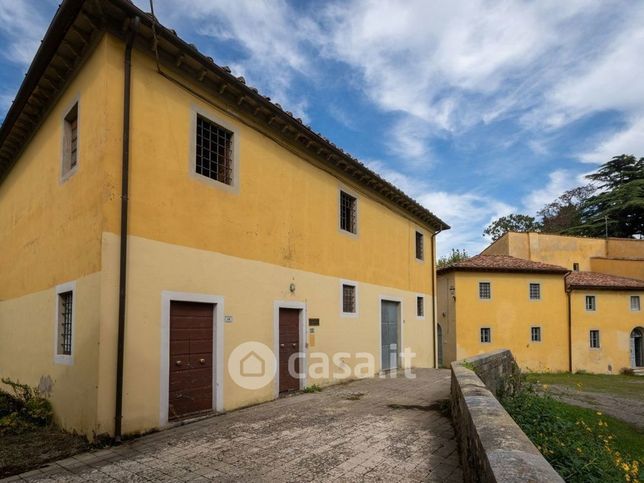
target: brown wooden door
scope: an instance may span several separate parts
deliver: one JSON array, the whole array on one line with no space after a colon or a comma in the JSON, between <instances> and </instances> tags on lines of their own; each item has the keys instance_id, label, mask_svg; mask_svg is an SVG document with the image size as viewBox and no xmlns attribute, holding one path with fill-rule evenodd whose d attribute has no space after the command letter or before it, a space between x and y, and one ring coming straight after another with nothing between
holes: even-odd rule
<instances>
[{"instance_id":1,"label":"brown wooden door","mask_svg":"<svg viewBox=\"0 0 644 483\"><path fill-rule=\"evenodd\" d=\"M175 419L191 414L213 409L213 323L214 305L205 303L183 302L172 301L170 308L170 346L169 369L169 419Z\"/></svg>"},{"instance_id":2,"label":"brown wooden door","mask_svg":"<svg viewBox=\"0 0 644 483\"><path fill-rule=\"evenodd\" d=\"M290 373L288 369L288 363L290 356L300 350L299 317L300 313L300 309L295 309L279 308L279 392L299 390L299 380ZM296 373L299 373L300 362L298 357L294 366Z\"/></svg>"}]
</instances>

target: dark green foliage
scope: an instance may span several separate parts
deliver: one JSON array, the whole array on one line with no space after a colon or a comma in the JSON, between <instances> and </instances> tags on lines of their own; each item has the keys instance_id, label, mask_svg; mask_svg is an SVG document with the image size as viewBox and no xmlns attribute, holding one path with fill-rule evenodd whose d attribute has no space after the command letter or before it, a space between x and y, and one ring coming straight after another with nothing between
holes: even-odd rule
<instances>
[{"instance_id":1,"label":"dark green foliage","mask_svg":"<svg viewBox=\"0 0 644 483\"><path fill-rule=\"evenodd\" d=\"M53 415L53 410L50 402L46 399L40 396L38 390L27 385L12 381L8 379L2 379L2 383L9 387L11 392L0 390L0 434L9 433L19 433L40 426L48 426L52 423Z\"/></svg>"},{"instance_id":2,"label":"dark green foliage","mask_svg":"<svg viewBox=\"0 0 644 483\"><path fill-rule=\"evenodd\" d=\"M512 417L559 474L568 482L593 482L636 481L641 478L639 461L642 457L642 443L639 447L629 443L627 439L642 437L636 431L621 422L605 416L601 413L568 405L555 400L551 396L538 395L528 386L513 395L502 399L502 403Z\"/></svg>"},{"instance_id":3,"label":"dark green foliage","mask_svg":"<svg viewBox=\"0 0 644 483\"><path fill-rule=\"evenodd\" d=\"M541 231L541 225L534 217L521 214L509 214L511 215L504 216L496 220L486 227L484 231L484 235L490 236L493 241L495 241L509 231L516 232L520 232Z\"/></svg>"},{"instance_id":4,"label":"dark green foliage","mask_svg":"<svg viewBox=\"0 0 644 483\"><path fill-rule=\"evenodd\" d=\"M442 268L452 264L460 261L467 260L469 257L465 249L461 250L457 249L452 249L450 255L439 258L437 264L437 268Z\"/></svg>"},{"instance_id":5,"label":"dark green foliage","mask_svg":"<svg viewBox=\"0 0 644 483\"><path fill-rule=\"evenodd\" d=\"M581 207L596 191L596 187L592 185L587 185L569 190L552 202L548 204L536 214L541 220L541 230L545 233L562 233L570 228L575 227L581 224L581 215L580 211Z\"/></svg>"},{"instance_id":6,"label":"dark green foliage","mask_svg":"<svg viewBox=\"0 0 644 483\"><path fill-rule=\"evenodd\" d=\"M316 384L315 384L305 387L302 391L302 392L307 393L312 393L319 392L322 390L320 386Z\"/></svg>"}]
</instances>

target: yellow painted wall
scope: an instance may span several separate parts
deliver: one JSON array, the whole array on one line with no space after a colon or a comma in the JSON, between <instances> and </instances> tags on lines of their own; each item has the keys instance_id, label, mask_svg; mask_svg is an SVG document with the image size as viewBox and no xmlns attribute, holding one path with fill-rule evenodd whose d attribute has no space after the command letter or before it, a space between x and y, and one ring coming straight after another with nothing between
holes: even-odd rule
<instances>
[{"instance_id":1,"label":"yellow painted wall","mask_svg":"<svg viewBox=\"0 0 644 483\"><path fill-rule=\"evenodd\" d=\"M135 237L130 237L131 260L129 278L130 301L128 305L125 365L124 431L129 432L159 426L161 345L160 340L161 312L161 295L162 291L185 292L224 296L225 315L233 315L234 323L224 324L224 360L240 343L252 340L274 347L273 307L274 301L298 301L306 304L307 318L320 318L320 327L316 328L315 343L307 350L332 354L340 351L352 353L369 352L375 355L376 370L380 370L380 297L402 301L402 344L419 355L412 363L415 367L431 367L433 362L430 294L425 293L426 313L424 320L416 316L416 293L367 283L358 283L358 317L340 317L340 287L341 279L227 255ZM230 409L272 399L274 395L272 383L254 392L238 387L230 377L226 367L224 382L224 409ZM99 403L100 430L110 431L112 423L113 380L101 380ZM110 234L104 234L105 261L110 260L115 266L118 259L118 236ZM115 297L103 305L102 318L113 318L117 301ZM328 384L332 380L309 380L308 383ZM292 295L288 287L293 282L297 289ZM352 367L357 361L350 358L346 362ZM116 282L117 273L113 273L111 285ZM108 367L114 361L102 360Z\"/></svg>"},{"instance_id":2,"label":"yellow painted wall","mask_svg":"<svg viewBox=\"0 0 644 483\"><path fill-rule=\"evenodd\" d=\"M591 271L610 274L625 277L644 280L644 258L640 259L621 259L599 258L590 258L591 267Z\"/></svg>"},{"instance_id":3,"label":"yellow painted wall","mask_svg":"<svg viewBox=\"0 0 644 483\"><path fill-rule=\"evenodd\" d=\"M618 373L620 369L630 367L630 335L634 327L644 327L644 311L635 312L630 310L630 295L640 295L640 301L644 301L644 292L612 291L602 291L573 291L571 295L573 347L573 370L583 370L593 373ZM589 330L600 329L600 349L590 349ZM586 311L585 306L585 295L596 295L596 311Z\"/></svg>"},{"instance_id":4,"label":"yellow painted wall","mask_svg":"<svg viewBox=\"0 0 644 483\"><path fill-rule=\"evenodd\" d=\"M607 241L607 251L606 256L619 258L620 257L644 258L644 240L627 239L619 238L609 238Z\"/></svg>"},{"instance_id":5,"label":"yellow painted wall","mask_svg":"<svg viewBox=\"0 0 644 483\"><path fill-rule=\"evenodd\" d=\"M506 348L512 351L519 365L524 369L536 371L565 371L568 367L567 302L562 275L494 273L454 272L456 295L455 308L456 344L456 360L502 348ZM492 293L492 300L479 300L478 281L491 281ZM541 301L533 301L529 299L529 282L541 283ZM492 343L480 343L480 330L483 326L491 328ZM531 342L531 326L541 326L542 342ZM448 301L441 297L438 303L439 315L443 312L443 308Z\"/></svg>"}]
</instances>

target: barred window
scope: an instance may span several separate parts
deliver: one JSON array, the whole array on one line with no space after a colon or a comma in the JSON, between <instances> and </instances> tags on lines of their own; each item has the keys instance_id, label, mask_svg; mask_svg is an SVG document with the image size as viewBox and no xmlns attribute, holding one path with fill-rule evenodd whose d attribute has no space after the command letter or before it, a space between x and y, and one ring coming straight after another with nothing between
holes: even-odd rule
<instances>
[{"instance_id":1,"label":"barred window","mask_svg":"<svg viewBox=\"0 0 644 483\"><path fill-rule=\"evenodd\" d=\"M340 228L345 231L356 234L357 232L357 199L342 190L340 193Z\"/></svg>"},{"instance_id":2,"label":"barred window","mask_svg":"<svg viewBox=\"0 0 644 483\"><path fill-rule=\"evenodd\" d=\"M530 300L540 300L541 298L541 287L539 283L530 283L529 286L529 294Z\"/></svg>"},{"instance_id":3,"label":"barred window","mask_svg":"<svg viewBox=\"0 0 644 483\"><path fill-rule=\"evenodd\" d=\"M59 293L58 298L58 334L57 355L72 355L72 340L73 294L72 290L67 292Z\"/></svg>"},{"instance_id":4,"label":"barred window","mask_svg":"<svg viewBox=\"0 0 644 483\"><path fill-rule=\"evenodd\" d=\"M489 328L481 328L480 331L480 337L481 343L490 343L491 341L491 329Z\"/></svg>"},{"instance_id":5,"label":"barred window","mask_svg":"<svg viewBox=\"0 0 644 483\"><path fill-rule=\"evenodd\" d=\"M417 316L420 317L424 317L425 313L424 308L424 297L418 295L417 300Z\"/></svg>"},{"instance_id":6,"label":"barred window","mask_svg":"<svg viewBox=\"0 0 644 483\"><path fill-rule=\"evenodd\" d=\"M600 335L599 330L590 330L589 336L590 338L590 348L600 348Z\"/></svg>"},{"instance_id":7,"label":"barred window","mask_svg":"<svg viewBox=\"0 0 644 483\"><path fill-rule=\"evenodd\" d=\"M417 231L416 234L415 240L416 242L415 246L416 252L416 258L419 260L424 260L424 238L423 234Z\"/></svg>"},{"instance_id":8,"label":"barred window","mask_svg":"<svg viewBox=\"0 0 644 483\"><path fill-rule=\"evenodd\" d=\"M536 327L531 327L531 341L534 342L540 342L541 340L541 327L535 326Z\"/></svg>"},{"instance_id":9,"label":"barred window","mask_svg":"<svg viewBox=\"0 0 644 483\"><path fill-rule=\"evenodd\" d=\"M69 110L64 119L63 153L62 174L64 176L72 171L78 165L78 102Z\"/></svg>"},{"instance_id":10,"label":"barred window","mask_svg":"<svg viewBox=\"0 0 644 483\"><path fill-rule=\"evenodd\" d=\"M596 300L595 296L593 296L589 295L585 297L585 307L587 311L595 311L596 309Z\"/></svg>"},{"instance_id":11,"label":"barred window","mask_svg":"<svg viewBox=\"0 0 644 483\"><path fill-rule=\"evenodd\" d=\"M632 311L640 311L640 297L638 296L631 296L630 299L630 307Z\"/></svg>"},{"instance_id":12,"label":"barred window","mask_svg":"<svg viewBox=\"0 0 644 483\"><path fill-rule=\"evenodd\" d=\"M228 185L232 185L233 175L233 133L197 114L196 151L196 173Z\"/></svg>"},{"instance_id":13,"label":"barred window","mask_svg":"<svg viewBox=\"0 0 644 483\"><path fill-rule=\"evenodd\" d=\"M356 313L356 286L347 284L342 284L342 309L343 313L351 314Z\"/></svg>"},{"instance_id":14,"label":"barred window","mask_svg":"<svg viewBox=\"0 0 644 483\"><path fill-rule=\"evenodd\" d=\"M479 298L482 299L491 299L491 283L489 282L479 282Z\"/></svg>"}]
</instances>

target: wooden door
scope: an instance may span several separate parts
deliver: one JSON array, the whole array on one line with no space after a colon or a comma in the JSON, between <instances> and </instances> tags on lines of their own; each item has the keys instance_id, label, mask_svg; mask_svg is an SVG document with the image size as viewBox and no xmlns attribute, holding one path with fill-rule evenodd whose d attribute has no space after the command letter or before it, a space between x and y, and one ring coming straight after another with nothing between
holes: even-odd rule
<instances>
[{"instance_id":1,"label":"wooden door","mask_svg":"<svg viewBox=\"0 0 644 483\"><path fill-rule=\"evenodd\" d=\"M187 302L172 301L170 308L170 345L169 368L169 415L170 420L213 409L213 338L214 304Z\"/></svg>"},{"instance_id":2,"label":"wooden door","mask_svg":"<svg viewBox=\"0 0 644 483\"><path fill-rule=\"evenodd\" d=\"M290 373L288 366L289 362L289 358L300 350L300 334L299 327L300 309L279 308L279 392L299 390L299 380ZM300 368L300 363L299 358L295 361L294 368L295 372L299 374Z\"/></svg>"}]
</instances>

